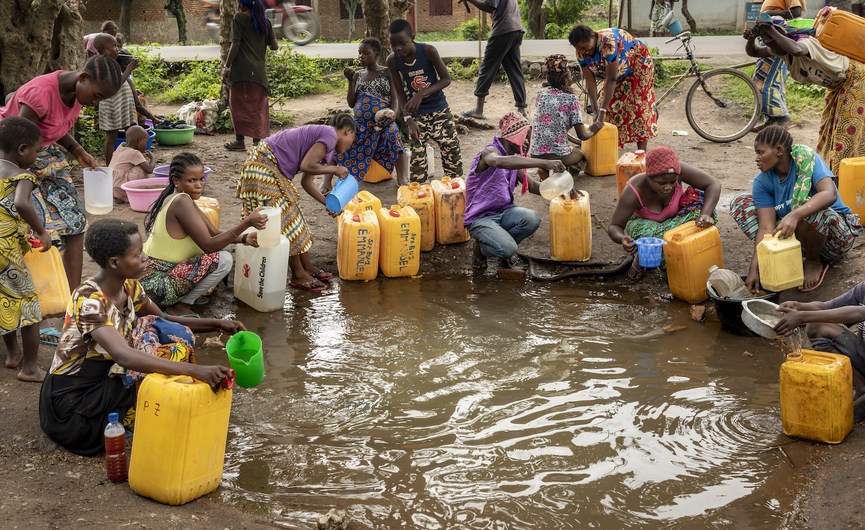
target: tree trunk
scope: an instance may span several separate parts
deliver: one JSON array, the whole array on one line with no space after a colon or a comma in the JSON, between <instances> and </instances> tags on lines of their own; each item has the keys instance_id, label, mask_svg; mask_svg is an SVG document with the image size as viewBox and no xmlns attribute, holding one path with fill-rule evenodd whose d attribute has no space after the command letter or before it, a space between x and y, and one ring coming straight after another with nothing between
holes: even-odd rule
<instances>
[{"instance_id":1,"label":"tree trunk","mask_svg":"<svg viewBox=\"0 0 865 530\"><path fill-rule=\"evenodd\" d=\"M79 11L80 7L78 0L2 0L0 4L0 93L3 97L38 75L60 69L74 70L82 66L86 57L82 41L84 24Z\"/></svg>"},{"instance_id":2,"label":"tree trunk","mask_svg":"<svg viewBox=\"0 0 865 530\"><path fill-rule=\"evenodd\" d=\"M376 38L382 43L382 52L380 56L380 62L385 65L385 60L391 51L389 40L389 21L393 18L401 18L398 16L391 16L389 13L389 8L387 0L363 0L362 8L364 17L366 24L366 36Z\"/></svg>"},{"instance_id":3,"label":"tree trunk","mask_svg":"<svg viewBox=\"0 0 865 530\"><path fill-rule=\"evenodd\" d=\"M133 0L121 0L120 5L120 32L124 34L126 41L128 42L132 39L131 26L131 11Z\"/></svg>"},{"instance_id":4,"label":"tree trunk","mask_svg":"<svg viewBox=\"0 0 865 530\"><path fill-rule=\"evenodd\" d=\"M187 37L185 13L182 0L165 0L164 7L175 17L178 29L178 39L181 44L186 45L188 40Z\"/></svg>"},{"instance_id":5,"label":"tree trunk","mask_svg":"<svg viewBox=\"0 0 865 530\"><path fill-rule=\"evenodd\" d=\"M234 17L237 11L237 0L220 0L220 37L219 41L220 47L220 63L225 64L231 44L231 36ZM228 107L229 87L228 83L222 82L218 107L219 114Z\"/></svg>"},{"instance_id":6,"label":"tree trunk","mask_svg":"<svg viewBox=\"0 0 865 530\"><path fill-rule=\"evenodd\" d=\"M407 14L410 7L413 8L414 4L413 0L390 0L389 5L389 9L391 18L388 20L403 19L407 18Z\"/></svg>"},{"instance_id":7,"label":"tree trunk","mask_svg":"<svg viewBox=\"0 0 865 530\"><path fill-rule=\"evenodd\" d=\"M697 24L695 19L693 18L688 9L688 0L682 0L682 5L681 9L682 13L686 20L690 28L690 31L695 34L697 31Z\"/></svg>"},{"instance_id":8,"label":"tree trunk","mask_svg":"<svg viewBox=\"0 0 865 530\"><path fill-rule=\"evenodd\" d=\"M545 12L543 8L543 0L525 0L528 8L527 20L529 26L529 30L535 39L545 39L545 26L546 28Z\"/></svg>"}]
</instances>

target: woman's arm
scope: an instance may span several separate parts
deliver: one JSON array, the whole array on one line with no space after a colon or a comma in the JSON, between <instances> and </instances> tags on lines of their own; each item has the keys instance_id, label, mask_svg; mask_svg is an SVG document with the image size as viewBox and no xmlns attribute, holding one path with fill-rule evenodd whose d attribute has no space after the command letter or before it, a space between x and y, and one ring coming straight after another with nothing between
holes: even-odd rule
<instances>
[{"instance_id":1,"label":"woman's arm","mask_svg":"<svg viewBox=\"0 0 865 530\"><path fill-rule=\"evenodd\" d=\"M745 49L747 56L758 58L770 58L775 56L772 50L765 46L756 44L757 30L756 28L745 31L746 44Z\"/></svg>"},{"instance_id":2,"label":"woman's arm","mask_svg":"<svg viewBox=\"0 0 865 530\"><path fill-rule=\"evenodd\" d=\"M597 121L592 123L592 125L587 128L584 123L575 124L574 129L576 134L578 138L582 141L588 140L592 137L603 127L603 122Z\"/></svg>"},{"instance_id":3,"label":"woman's arm","mask_svg":"<svg viewBox=\"0 0 865 530\"><path fill-rule=\"evenodd\" d=\"M605 77L603 101L600 108L596 108L595 121L603 122L605 118L605 115L614 95L617 81L618 67L620 59L607 64L605 68Z\"/></svg>"},{"instance_id":4,"label":"woman's arm","mask_svg":"<svg viewBox=\"0 0 865 530\"><path fill-rule=\"evenodd\" d=\"M272 26L268 20L268 27L267 42L269 49L274 51L278 50L279 46L273 30Z\"/></svg>"},{"instance_id":5,"label":"woman's arm","mask_svg":"<svg viewBox=\"0 0 865 530\"><path fill-rule=\"evenodd\" d=\"M189 196L184 194L180 196L170 204L166 221L170 232L172 219L178 224L185 236L189 236L206 254L222 250L230 244L242 242L242 232L252 226L263 228L267 218L260 213L260 208L254 211L237 225L228 231L223 231L214 236L211 234L203 215L196 204Z\"/></svg>"},{"instance_id":6,"label":"woman's arm","mask_svg":"<svg viewBox=\"0 0 865 530\"><path fill-rule=\"evenodd\" d=\"M349 107L353 108L356 102L356 84L359 76L359 72L354 72L353 77L348 81L347 98L347 103Z\"/></svg>"},{"instance_id":7,"label":"woman's arm","mask_svg":"<svg viewBox=\"0 0 865 530\"><path fill-rule=\"evenodd\" d=\"M393 73L391 71L389 67L386 72L390 85L390 107L395 113L397 115L399 114L400 102L398 95L397 86L393 77Z\"/></svg>"},{"instance_id":8,"label":"woman's arm","mask_svg":"<svg viewBox=\"0 0 865 530\"><path fill-rule=\"evenodd\" d=\"M159 120L143 105L141 103L137 95L136 96L137 92L132 78L128 78L127 81L132 91L136 112L143 115L152 121L156 124ZM152 173L152 170L147 172Z\"/></svg>"},{"instance_id":9,"label":"woman's arm","mask_svg":"<svg viewBox=\"0 0 865 530\"><path fill-rule=\"evenodd\" d=\"M760 35L767 46L774 43L782 50L783 54L791 56L806 56L809 54L806 46L795 41L788 37L777 28L775 24L761 24L756 27L760 31Z\"/></svg>"},{"instance_id":10,"label":"woman's arm","mask_svg":"<svg viewBox=\"0 0 865 530\"><path fill-rule=\"evenodd\" d=\"M144 316L151 315L161 317L167 320L189 327L191 331L195 333L214 332L225 332L233 334L246 329L244 325L238 320L188 317L182 317L165 314L149 297L138 312L138 316Z\"/></svg>"},{"instance_id":11,"label":"woman's arm","mask_svg":"<svg viewBox=\"0 0 865 530\"><path fill-rule=\"evenodd\" d=\"M72 155L73 155L82 167L91 168L97 167L94 159L86 151L74 138L71 134L67 133L57 142ZM30 107L23 103L20 105L19 116L28 120L38 125L41 120L37 113Z\"/></svg>"},{"instance_id":12,"label":"woman's arm","mask_svg":"<svg viewBox=\"0 0 865 530\"><path fill-rule=\"evenodd\" d=\"M608 227L608 234L612 241L616 243L621 244L626 252L631 253L636 252L636 247L631 237L626 233L624 229L628 221L637 209L638 204L636 195L630 188L626 186L618 200L616 207Z\"/></svg>"},{"instance_id":13,"label":"woman's arm","mask_svg":"<svg viewBox=\"0 0 865 530\"><path fill-rule=\"evenodd\" d=\"M751 261L748 274L745 281L746 285L752 292L756 292L760 290L759 272L756 247L766 234L771 234L775 232L775 227L777 216L774 208L756 208L758 223L758 228L754 243L754 250Z\"/></svg>"},{"instance_id":14,"label":"woman's arm","mask_svg":"<svg viewBox=\"0 0 865 530\"><path fill-rule=\"evenodd\" d=\"M31 194L34 188L33 184L30 180L21 179L16 182L14 197L14 205L18 214L29 226L42 244L42 252L48 251L52 244L52 239L38 215L33 204Z\"/></svg>"},{"instance_id":15,"label":"woman's arm","mask_svg":"<svg viewBox=\"0 0 865 530\"><path fill-rule=\"evenodd\" d=\"M812 196L802 205L794 209L783 218L777 228L782 237L788 237L794 233L799 223L806 218L811 215L832 206L835 202L837 198L833 179L827 177L819 181L815 186L817 192Z\"/></svg>"},{"instance_id":16,"label":"woman's arm","mask_svg":"<svg viewBox=\"0 0 865 530\"><path fill-rule=\"evenodd\" d=\"M315 176L326 174L335 175L342 179L349 176L348 169L342 166L322 164L322 162L327 153L327 148L325 144L321 142L316 142L301 161L299 169L302 173L301 178L301 185L308 194L317 201L324 205L326 202L325 198L319 190L314 181ZM332 212L332 214L337 214L340 212Z\"/></svg>"},{"instance_id":17,"label":"woman's arm","mask_svg":"<svg viewBox=\"0 0 865 530\"><path fill-rule=\"evenodd\" d=\"M117 364L132 370L145 373L158 373L168 375L183 375L190 376L215 388L230 378L230 372L228 368L221 366L211 366L199 365L183 362L174 362L150 355L129 346L127 342L113 326L102 326L89 333L93 338L110 356Z\"/></svg>"},{"instance_id":18,"label":"woman's arm","mask_svg":"<svg viewBox=\"0 0 865 530\"><path fill-rule=\"evenodd\" d=\"M719 181L708 173L697 167L686 163L681 163L681 167L680 180L695 188L704 191L703 204L700 216L697 221L697 225L704 226L714 225L714 220L712 216L720 198L721 186Z\"/></svg>"},{"instance_id":19,"label":"woman's arm","mask_svg":"<svg viewBox=\"0 0 865 530\"><path fill-rule=\"evenodd\" d=\"M595 111L595 115L597 118L597 110L599 109L598 102L597 82L595 76L587 66L581 66L582 77L583 77L590 104Z\"/></svg>"},{"instance_id":20,"label":"woman's arm","mask_svg":"<svg viewBox=\"0 0 865 530\"><path fill-rule=\"evenodd\" d=\"M230 83L230 75L232 66L235 59L239 52L239 43L232 41L229 50L226 60L222 70L222 78L225 83Z\"/></svg>"}]
</instances>

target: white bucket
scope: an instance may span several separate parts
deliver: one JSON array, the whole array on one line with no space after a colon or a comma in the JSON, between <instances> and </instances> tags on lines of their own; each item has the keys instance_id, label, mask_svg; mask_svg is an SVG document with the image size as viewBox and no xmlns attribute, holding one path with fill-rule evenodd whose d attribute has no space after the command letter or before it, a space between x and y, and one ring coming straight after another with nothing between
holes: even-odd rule
<instances>
[{"instance_id":1,"label":"white bucket","mask_svg":"<svg viewBox=\"0 0 865 530\"><path fill-rule=\"evenodd\" d=\"M112 168L103 167L92 169L85 168L83 171L84 177L84 196L85 210L89 213L96 215L102 215L110 213L113 209L113 182L112 178L113 172Z\"/></svg>"},{"instance_id":2,"label":"white bucket","mask_svg":"<svg viewBox=\"0 0 865 530\"><path fill-rule=\"evenodd\" d=\"M235 251L235 264L234 291L236 298L240 300L259 312L267 312L279 310L284 307L288 270L288 264L290 245L286 237L281 237L278 245L274 248L257 248L245 245L237 245ZM244 233L252 233L250 229Z\"/></svg>"},{"instance_id":3,"label":"white bucket","mask_svg":"<svg viewBox=\"0 0 865 530\"><path fill-rule=\"evenodd\" d=\"M267 221L264 229L257 231L257 237L258 245L263 248L274 248L280 245L281 231L281 210L273 207L262 208L261 213L267 217Z\"/></svg>"}]
</instances>

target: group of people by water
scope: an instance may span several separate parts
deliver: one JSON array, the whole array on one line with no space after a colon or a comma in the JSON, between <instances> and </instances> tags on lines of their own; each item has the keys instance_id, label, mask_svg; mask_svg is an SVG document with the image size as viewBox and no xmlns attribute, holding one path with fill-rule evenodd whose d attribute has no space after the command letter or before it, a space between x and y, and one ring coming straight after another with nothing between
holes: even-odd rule
<instances>
[{"instance_id":1,"label":"group of people by water","mask_svg":"<svg viewBox=\"0 0 865 530\"><path fill-rule=\"evenodd\" d=\"M143 236L136 223L109 218L87 223L66 153L87 169L97 164L70 132L84 106L99 106L122 93L136 94L128 82L135 61L122 68L115 36L98 33L86 42L93 55L79 71L59 71L39 76L20 87L0 110L0 267L0 302L5 307L0 326L7 352L6 367L17 369L20 380L42 382L39 408L42 430L61 445L79 454L95 454L102 449L101 432L107 412L118 411L127 427L133 424L136 383L147 373L186 374L218 388L231 376L227 367L195 365L193 332L242 330L237 320L201 318L195 312L232 268L231 244L258 246L255 230L265 227L264 205L280 210L281 232L290 242L291 288L322 292L333 280L333 275L312 263L309 252L313 242L293 179L300 174L300 187L323 206L333 177L364 179L369 172L396 173L399 184L428 180L426 145L438 144L445 176L464 176L460 142L444 90L451 82L447 68L433 45L416 42L409 22L397 19L389 25L392 52L381 65L381 42L367 38L358 46L362 70L345 69L351 113L336 114L328 125L309 125L269 134L265 77L261 76L266 49L277 46L259 0L241 0L224 77L232 86L231 106L236 135L224 148L247 153L237 190L242 206L241 222L226 230L217 228L196 205L205 188L205 167L194 153L180 153L170 161L168 184L145 217ZM541 179L567 168L577 174L585 165L581 152L566 140L571 128L582 141L593 137L606 121L618 126L620 146L631 143L643 149L656 134L652 58L643 42L616 28L595 31L579 24L568 37L586 77L595 118L586 125L580 101L571 91L572 75L568 57L554 54L545 60L547 85L536 94L531 119L514 83L515 110L500 117L497 135L475 155L466 174L465 225L475 242L473 265L486 268L488 257L500 258L503 267L518 267L514 259L519 243L537 230L541 219L536 211L515 205L515 189L538 194L539 182L525 171L536 168ZM831 148L832 156L795 142L784 124L768 124L753 140L758 171L751 194L738 195L730 205L734 221L755 242L768 232L795 235L802 242L806 278L803 292L819 287L829 265L843 259L862 230L857 216L839 199L832 164L838 154L863 154ZM635 239L662 234L691 220L705 229L716 224L722 183L694 163L684 162L672 148L660 146L647 151L645 172L630 178L607 227L610 238L633 256ZM39 327L43 316L24 258L30 233L46 249L59 244L72 293L47 376L38 365L38 344L52 335ZM852 309L839 316L832 309L865 303L859 286L841 302L786 305L781 327L820 322L813 330L838 350L860 356L865 370L865 342L839 325L865 319ZM127 121L127 137L121 148L133 150L130 166L152 171L153 157L146 157L146 133ZM817 54L811 44L777 44L787 37L772 27L764 39L771 50L795 52L804 60ZM81 281L84 249L100 269L95 276ZM746 280L750 290L760 289L758 262L753 258ZM136 103L106 106L131 116ZM826 95L846 112L848 95ZM643 274L635 259L628 276L636 280ZM477 117L486 88L479 86ZM594 80L606 80L600 95ZM749 40L748 49L766 52Z\"/></svg>"}]
</instances>

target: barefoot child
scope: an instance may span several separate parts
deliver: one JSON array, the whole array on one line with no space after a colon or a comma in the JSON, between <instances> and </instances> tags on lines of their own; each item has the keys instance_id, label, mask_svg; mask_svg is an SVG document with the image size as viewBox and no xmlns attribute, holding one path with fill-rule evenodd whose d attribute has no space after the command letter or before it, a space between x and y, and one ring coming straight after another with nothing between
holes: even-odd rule
<instances>
[{"instance_id":1,"label":"barefoot child","mask_svg":"<svg viewBox=\"0 0 865 530\"><path fill-rule=\"evenodd\" d=\"M145 178L152 176L154 166L154 156L152 152L147 150L148 134L142 127L135 125L126 130L126 141L117 148L109 165L112 169L113 193L115 199L122 202L128 202L127 193L120 187L124 183Z\"/></svg>"},{"instance_id":2,"label":"barefoot child","mask_svg":"<svg viewBox=\"0 0 865 530\"><path fill-rule=\"evenodd\" d=\"M756 247L765 234L778 234L786 238L794 234L803 247L805 281L799 291L806 292L813 291L820 286L831 263L839 262L853 246L855 238L863 232L859 219L840 199L832 173L823 158L808 146L793 143L793 139L786 128L772 124L757 134L754 143L758 173L754 180L752 194L740 194L732 200L730 207L731 214L743 232L756 243L746 284L755 293L760 287Z\"/></svg>"},{"instance_id":3,"label":"barefoot child","mask_svg":"<svg viewBox=\"0 0 865 530\"><path fill-rule=\"evenodd\" d=\"M41 148L41 137L38 127L27 119L12 116L0 122L0 271L0 305L3 309L0 318L0 329L7 352L6 368L20 368L17 378L23 381L41 382L45 374L38 366L39 326L42 316L32 280L23 257L30 247L26 235L28 225L42 244L42 252L47 251L51 245L51 238L38 216L31 199L31 194L36 184L36 177L26 169L35 163L36 155ZM20 328L22 347L18 346L16 332Z\"/></svg>"},{"instance_id":4,"label":"barefoot child","mask_svg":"<svg viewBox=\"0 0 865 530\"><path fill-rule=\"evenodd\" d=\"M109 218L94 221L86 235L87 252L99 267L99 272L74 290L64 321L62 332L50 371L41 387L39 409L41 427L48 437L68 450L81 455L95 455L104 449L103 431L108 412L118 412L127 428L133 423L137 384L126 385L122 369L170 375L187 375L206 383L216 389L230 377L229 369L222 366L194 365L190 340L181 341L186 348L159 349L156 356L145 353L132 334L139 317L160 317L164 329L170 327L181 332L172 335L189 335L193 332L217 331L232 334L245 328L237 320L181 318L164 315L145 293L137 279L143 270L145 256L142 250L142 238L135 223Z\"/></svg>"},{"instance_id":5,"label":"barefoot child","mask_svg":"<svg viewBox=\"0 0 865 530\"><path fill-rule=\"evenodd\" d=\"M427 182L427 169L426 146L433 142L439 145L444 175L454 178L462 176L463 172L459 141L457 137L455 123L443 91L451 82L449 73L436 48L428 44L416 43L410 24L406 20L398 19L390 24L390 44L394 51L387 57L387 64L396 87L397 96L409 135L411 151L410 164L410 177L412 181Z\"/></svg>"}]
</instances>

